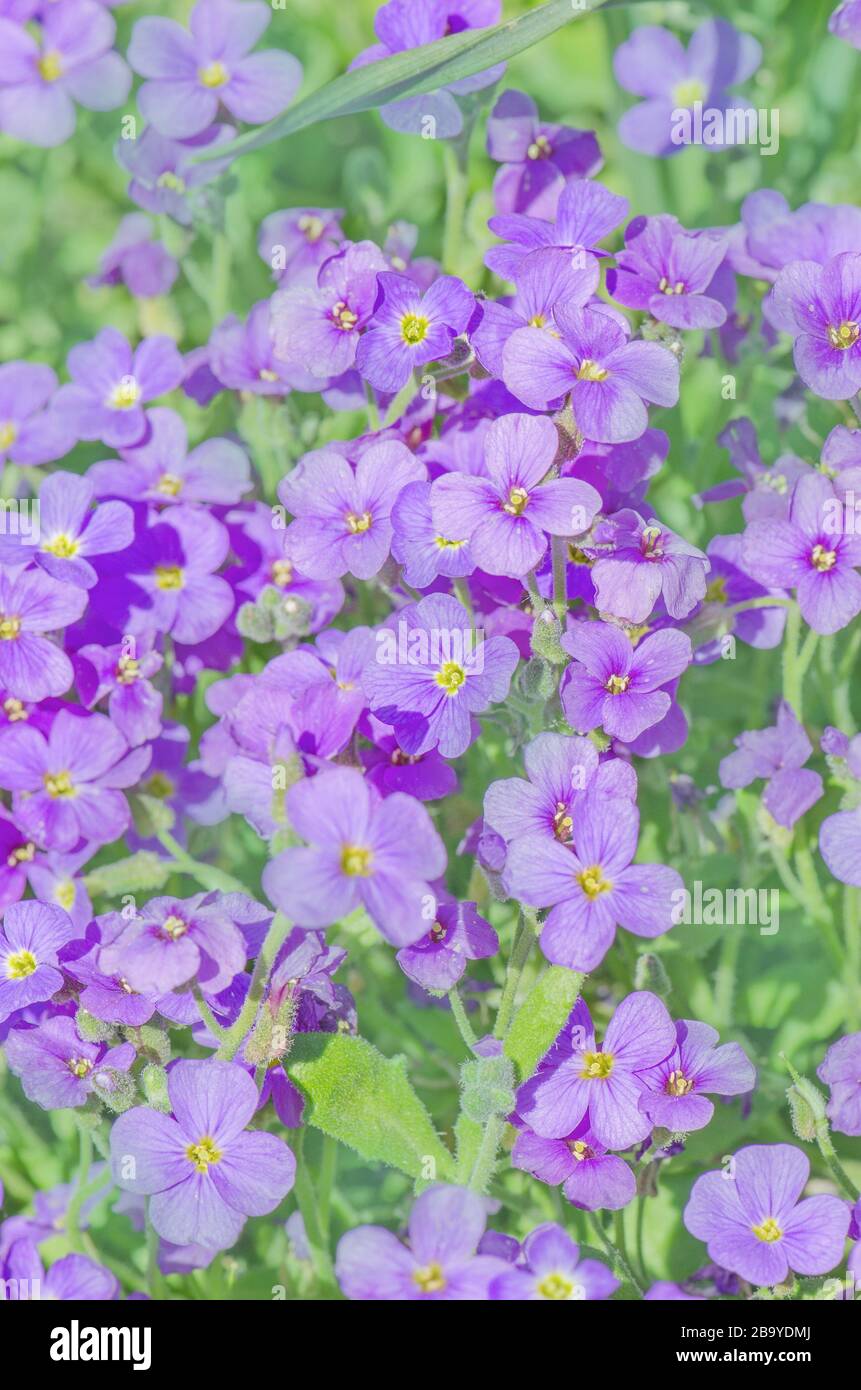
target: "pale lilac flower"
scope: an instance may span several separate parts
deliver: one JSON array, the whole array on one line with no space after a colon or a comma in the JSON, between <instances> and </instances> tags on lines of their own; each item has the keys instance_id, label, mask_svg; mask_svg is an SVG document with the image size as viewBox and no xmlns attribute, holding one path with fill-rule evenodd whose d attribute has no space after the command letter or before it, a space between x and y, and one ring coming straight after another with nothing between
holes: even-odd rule
<instances>
[{"instance_id":1,"label":"pale lilac flower","mask_svg":"<svg viewBox=\"0 0 861 1390\"><path fill-rule=\"evenodd\" d=\"M58 954L75 936L75 930L67 913L55 906L32 900L7 906L0 929L0 1022L18 1010L49 999L59 991L63 984L63 978L59 965Z\"/></svg>"},{"instance_id":2,"label":"pale lilac flower","mask_svg":"<svg viewBox=\"0 0 861 1390\"><path fill-rule=\"evenodd\" d=\"M620 628L603 623L578 623L562 639L562 644L576 659L566 669L560 690L564 711L570 725L583 734L600 727L612 737L629 742L660 721L670 709L671 698L662 687L683 673L692 660L691 638L678 630L666 629L653 633L634 645Z\"/></svg>"},{"instance_id":3,"label":"pale lilac flower","mask_svg":"<svg viewBox=\"0 0 861 1390\"><path fill-rule=\"evenodd\" d=\"M57 580L37 569L7 569L0 566L0 685L11 697L26 701L38 701L63 694L72 683L73 673L71 662L61 647L41 634L61 629L79 620L87 605L86 590Z\"/></svg>"},{"instance_id":4,"label":"pale lilac flower","mask_svg":"<svg viewBox=\"0 0 861 1390\"><path fill-rule=\"evenodd\" d=\"M445 274L437 278L425 293L408 277L387 271L378 275L378 297L375 311L356 351L356 366L361 376L380 392L395 393L405 385L416 367L448 356L457 337L465 333L475 310L476 300L460 279Z\"/></svg>"},{"instance_id":5,"label":"pale lilac flower","mask_svg":"<svg viewBox=\"0 0 861 1390\"><path fill-rule=\"evenodd\" d=\"M0 564L12 566L24 564L31 559L55 579L87 590L97 583L97 572L86 558L124 550L131 544L134 534L134 520L131 508L121 501L107 501L91 510L94 489L91 481L76 474L60 471L46 477L39 493L39 535L37 544L32 544L31 538L23 535L0 535Z\"/></svg>"},{"instance_id":6,"label":"pale lilac flower","mask_svg":"<svg viewBox=\"0 0 861 1390\"><path fill-rule=\"evenodd\" d=\"M173 340L165 336L147 337L133 352L126 339L115 328L103 328L92 342L77 344L69 353L67 363L74 384L61 386L55 397L55 406L63 419L84 440L99 440L112 448L139 443L148 429L143 404L173 390L182 382L184 371L182 359Z\"/></svg>"},{"instance_id":7,"label":"pale lilac flower","mask_svg":"<svg viewBox=\"0 0 861 1390\"><path fill-rule=\"evenodd\" d=\"M490 1285L489 1296L491 1300L539 1301L592 1301L608 1299L620 1286L620 1282L604 1264L592 1258L581 1259L578 1245L556 1222L548 1222L534 1229L523 1243L522 1258L516 1266L495 1277Z\"/></svg>"},{"instance_id":8,"label":"pale lilac flower","mask_svg":"<svg viewBox=\"0 0 861 1390\"><path fill-rule=\"evenodd\" d=\"M71 450L77 439L75 432L52 408L51 399L57 387L57 376L47 365L23 362L7 362L0 367L0 463L8 461L23 466L43 464L62 457Z\"/></svg>"},{"instance_id":9,"label":"pale lilac flower","mask_svg":"<svg viewBox=\"0 0 861 1390\"><path fill-rule=\"evenodd\" d=\"M110 460L90 465L87 476L99 497L117 497L169 505L184 502L203 502L234 506L252 486L248 455L240 444L228 438L207 439L189 451L186 424L173 410L155 406L148 414L150 430L145 442L119 450L122 461Z\"/></svg>"},{"instance_id":10,"label":"pale lilac flower","mask_svg":"<svg viewBox=\"0 0 861 1390\"><path fill-rule=\"evenodd\" d=\"M168 294L179 273L179 264L162 244L153 238L153 225L150 219L142 214L131 214L123 218L113 240L102 256L98 273L89 279L88 284L94 288L123 284L134 297L150 298Z\"/></svg>"}]
</instances>

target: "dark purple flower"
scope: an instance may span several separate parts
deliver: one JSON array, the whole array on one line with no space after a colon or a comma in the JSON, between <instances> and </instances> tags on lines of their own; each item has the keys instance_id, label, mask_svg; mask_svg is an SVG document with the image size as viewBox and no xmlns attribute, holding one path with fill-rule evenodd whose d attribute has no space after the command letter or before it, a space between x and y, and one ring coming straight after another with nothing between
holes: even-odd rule
<instances>
[{"instance_id":1,"label":"dark purple flower","mask_svg":"<svg viewBox=\"0 0 861 1390\"><path fill-rule=\"evenodd\" d=\"M394 393L404 386L417 366L447 357L456 338L465 333L475 310L475 298L462 281L452 276L440 275L425 293L411 278L386 271L378 276L378 296L376 309L356 350L356 366L361 376L380 392Z\"/></svg>"},{"instance_id":2,"label":"dark purple flower","mask_svg":"<svg viewBox=\"0 0 861 1390\"><path fill-rule=\"evenodd\" d=\"M751 35L741 32L724 20L706 20L691 36L687 51L671 31L655 26L641 26L614 52L615 75L622 88L647 99L624 114L619 124L619 136L627 146L651 155L664 156L678 153L683 143L674 132L681 114L697 106L725 114L743 112L748 108L727 93L725 89L747 80L758 68L762 58L761 44ZM733 141L714 138L714 148Z\"/></svg>"},{"instance_id":3,"label":"dark purple flower","mask_svg":"<svg viewBox=\"0 0 861 1390\"><path fill-rule=\"evenodd\" d=\"M168 1115L140 1106L126 1112L115 1121L111 1134L111 1159L115 1185L126 1191L149 1196L149 1214L157 1234L174 1244L200 1243L211 1249L226 1249L236 1241L248 1217L269 1214L294 1185L295 1161L289 1147L277 1136L260 1131L244 1132L257 1109L258 1095L253 1080L241 1066L232 1062L180 1060L169 1071L167 1084L172 1113Z\"/></svg>"},{"instance_id":4,"label":"dark purple flower","mask_svg":"<svg viewBox=\"0 0 861 1390\"><path fill-rule=\"evenodd\" d=\"M433 992L444 993L452 989L463 976L468 961L494 956L500 947L497 934L487 921L477 913L475 903L455 903L440 904L434 922L427 934L414 944L403 948L397 954L398 964L407 976L424 989Z\"/></svg>"},{"instance_id":5,"label":"dark purple flower","mask_svg":"<svg viewBox=\"0 0 861 1390\"><path fill-rule=\"evenodd\" d=\"M679 367L677 359L662 345L649 342L629 342L624 330L604 311L556 306L554 317L560 336L520 328L508 341L503 352L503 378L510 391L531 408L542 410L570 395L576 426L586 438L601 443L618 443L639 439L649 425L646 401L669 407L678 401Z\"/></svg>"},{"instance_id":6,"label":"dark purple flower","mask_svg":"<svg viewBox=\"0 0 861 1390\"><path fill-rule=\"evenodd\" d=\"M590 791L571 805L571 846L536 835L519 836L509 847L503 879L508 894L534 906L551 908L541 933L541 948L549 961L574 969L591 971L602 961L614 939L617 923L638 936L652 938L663 934L673 926L673 895L683 887L677 870L658 864L632 864L637 845L640 815L632 802Z\"/></svg>"},{"instance_id":7,"label":"dark purple flower","mask_svg":"<svg viewBox=\"0 0 861 1390\"><path fill-rule=\"evenodd\" d=\"M487 573L521 577L536 568L548 548L548 535L574 536L588 531L601 504L600 494L586 482L553 476L553 465L560 441L554 423L542 416L509 414L494 422L485 436L486 478L450 471L431 485L431 512L439 535L467 539L474 562Z\"/></svg>"},{"instance_id":8,"label":"dark purple flower","mask_svg":"<svg viewBox=\"0 0 861 1390\"><path fill-rule=\"evenodd\" d=\"M43 464L60 458L70 451L76 441L76 434L49 404L57 386L57 376L47 365L24 362L8 362L0 367L0 463L8 461L23 466Z\"/></svg>"},{"instance_id":9,"label":"dark purple flower","mask_svg":"<svg viewBox=\"0 0 861 1390\"><path fill-rule=\"evenodd\" d=\"M184 370L182 359L173 340L165 336L147 337L133 352L126 339L114 328L103 328L94 340L74 346L68 356L67 365L74 384L61 386L55 397L55 406L62 418L83 440L100 440L111 448L139 443L148 429L143 404L176 388L183 380Z\"/></svg>"},{"instance_id":10,"label":"dark purple flower","mask_svg":"<svg viewBox=\"0 0 861 1390\"><path fill-rule=\"evenodd\" d=\"M219 631L233 611L234 595L226 581L215 573L226 557L230 540L225 527L210 513L188 504L167 509L138 538L123 558L121 572L131 583L118 591L113 616L117 626L124 622L126 632L136 636L151 632L172 633L177 642L194 646ZM113 603L110 582L102 572L102 602ZM130 603L128 615L119 608Z\"/></svg>"},{"instance_id":11,"label":"dark purple flower","mask_svg":"<svg viewBox=\"0 0 861 1390\"><path fill-rule=\"evenodd\" d=\"M540 121L537 106L528 94L514 90L505 90L497 99L487 121L487 150L491 158L503 165L495 176L493 188L494 202L498 213L527 213L534 216L553 218L560 196L568 179L592 177L601 169L603 160L594 132Z\"/></svg>"},{"instance_id":12,"label":"dark purple flower","mask_svg":"<svg viewBox=\"0 0 861 1390\"><path fill-rule=\"evenodd\" d=\"M0 566L0 686L13 698L25 701L38 701L63 694L72 683L73 673L71 662L60 646L40 634L61 629L80 618L87 604L87 596L84 590L52 578L38 569L7 569Z\"/></svg>"},{"instance_id":13,"label":"dark purple flower","mask_svg":"<svg viewBox=\"0 0 861 1390\"><path fill-rule=\"evenodd\" d=\"M131 72L122 57L111 51L117 25L102 4L89 0L60 0L54 6L40 6L41 30L39 41L27 29L9 19L0 19L0 131L34 145L53 146L63 143L74 133L76 121L75 103L94 110L110 110L124 102L131 85Z\"/></svg>"},{"instance_id":14,"label":"dark purple flower","mask_svg":"<svg viewBox=\"0 0 861 1390\"><path fill-rule=\"evenodd\" d=\"M463 606L451 596L435 594L406 607L378 631L375 657L364 670L363 681L373 714L382 722L391 725L404 752L417 755L437 746L444 757L458 757L475 738L474 715L505 699L519 656L515 643L501 636L480 641Z\"/></svg>"},{"instance_id":15,"label":"dark purple flower","mask_svg":"<svg viewBox=\"0 0 861 1390\"><path fill-rule=\"evenodd\" d=\"M743 788L759 778L766 779L767 785L763 794L763 805L773 819L788 829L825 794L820 773L803 768L813 750L808 736L789 705L781 700L775 726L763 730L743 733L735 739L736 751L723 758L719 767L720 784L729 789Z\"/></svg>"},{"instance_id":16,"label":"dark purple flower","mask_svg":"<svg viewBox=\"0 0 861 1390\"><path fill-rule=\"evenodd\" d=\"M382 799L357 771L338 768L292 786L286 798L289 821L294 831L308 842L306 847L290 847L274 858L264 870L263 885L268 897L302 927L326 927L363 905L383 935L399 947L421 939L436 914L436 901L427 884L444 873L446 861L444 846L422 804L399 792Z\"/></svg>"},{"instance_id":17,"label":"dark purple flower","mask_svg":"<svg viewBox=\"0 0 861 1390\"><path fill-rule=\"evenodd\" d=\"M458 787L457 777L454 770L435 749L419 755L405 753L388 727L369 714L366 719L367 736L373 739L372 747L360 750L368 781L386 797L394 792L404 792L421 801L437 800L455 793Z\"/></svg>"},{"instance_id":18,"label":"dark purple flower","mask_svg":"<svg viewBox=\"0 0 861 1390\"><path fill-rule=\"evenodd\" d=\"M727 239L718 235L686 231L669 213L656 216L636 219L626 228L625 250L617 255L617 268L608 272L607 287L612 297L628 307L649 313L657 320L679 329L705 329L718 327L726 321L726 310L718 300L707 295L710 285L726 254Z\"/></svg>"},{"instance_id":19,"label":"dark purple flower","mask_svg":"<svg viewBox=\"0 0 861 1390\"><path fill-rule=\"evenodd\" d=\"M335 1271L342 1290L350 1300L417 1301L486 1301L490 1281L507 1269L504 1261L495 1256L475 1254L486 1227L486 1200L465 1188L440 1185L425 1190L414 1202L409 1221L409 1246L402 1244L393 1232L378 1226L358 1226L341 1237L337 1249Z\"/></svg>"},{"instance_id":20,"label":"dark purple flower","mask_svg":"<svg viewBox=\"0 0 861 1390\"><path fill-rule=\"evenodd\" d=\"M61 909L46 903L31 900L12 904L6 908L0 931L0 1022L17 1011L49 999L59 991L63 984L63 977L58 965L58 952L74 938L75 931L68 914Z\"/></svg>"},{"instance_id":21,"label":"dark purple flower","mask_svg":"<svg viewBox=\"0 0 861 1390\"><path fill-rule=\"evenodd\" d=\"M706 1242L710 1258L755 1285L770 1286L785 1282L790 1271L806 1276L826 1274L841 1261L850 1217L848 1205L836 1196L825 1194L799 1200L809 1178L810 1166L807 1156L798 1148L784 1144L746 1146L719 1172L708 1172L696 1180L682 1218L692 1235Z\"/></svg>"},{"instance_id":22,"label":"dark purple flower","mask_svg":"<svg viewBox=\"0 0 861 1390\"><path fill-rule=\"evenodd\" d=\"M111 1048L104 1043L88 1043L81 1039L71 1018L62 1016L46 1019L35 1027L24 1026L13 1028L5 1040L4 1047L11 1071L21 1079L23 1090L29 1100L47 1110L79 1107L85 1104L94 1091L110 1094L117 1084L114 1073L127 1072L136 1058L135 1046L127 1042Z\"/></svg>"},{"instance_id":23,"label":"dark purple flower","mask_svg":"<svg viewBox=\"0 0 861 1390\"><path fill-rule=\"evenodd\" d=\"M861 1136L861 1032L855 1032L842 1037L828 1048L824 1060L817 1069L817 1075L830 1089L830 1098L827 1108L828 1117L834 1129L841 1133L853 1136Z\"/></svg>"},{"instance_id":24,"label":"dark purple flower","mask_svg":"<svg viewBox=\"0 0 861 1390\"><path fill-rule=\"evenodd\" d=\"M680 675L689 665L692 655L690 638L678 630L666 629L650 634L635 645L619 627L603 623L578 623L562 639L562 644L576 659L566 669L560 691L566 717L573 728L584 733L601 727L606 734L629 743L665 716L671 706L670 696L660 688Z\"/></svg>"},{"instance_id":25,"label":"dark purple flower","mask_svg":"<svg viewBox=\"0 0 861 1390\"><path fill-rule=\"evenodd\" d=\"M800 478L793 489L787 518L752 522L744 532L743 559L745 568L754 579L768 586L795 590L803 618L818 633L830 635L845 627L861 610L861 578L855 568L861 564L861 538L843 529L843 505L829 479L821 475L811 474Z\"/></svg>"},{"instance_id":26,"label":"dark purple flower","mask_svg":"<svg viewBox=\"0 0 861 1390\"><path fill-rule=\"evenodd\" d=\"M278 49L250 55L251 50L267 28L272 16L269 7L254 0L199 0L190 13L190 34L173 19L149 16L136 21L127 55L132 68L146 79L138 94L138 103L146 119L162 134L187 139L207 129L215 119L221 103L235 119L256 125L271 120L287 106L301 83L302 67L293 55Z\"/></svg>"},{"instance_id":27,"label":"dark purple flower","mask_svg":"<svg viewBox=\"0 0 861 1390\"><path fill-rule=\"evenodd\" d=\"M591 1301L607 1299L620 1287L620 1282L604 1264L591 1258L581 1260L578 1246L558 1223L548 1222L534 1229L523 1243L522 1261L516 1266L495 1277L489 1287L490 1300L536 1301L541 1300L566 1301Z\"/></svg>"}]
</instances>

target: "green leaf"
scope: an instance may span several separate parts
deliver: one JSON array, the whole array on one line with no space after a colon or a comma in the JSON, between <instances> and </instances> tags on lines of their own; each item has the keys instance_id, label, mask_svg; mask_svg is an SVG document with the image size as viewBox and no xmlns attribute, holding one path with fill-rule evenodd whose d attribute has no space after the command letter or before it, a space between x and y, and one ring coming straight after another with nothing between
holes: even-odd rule
<instances>
[{"instance_id":1,"label":"green leaf","mask_svg":"<svg viewBox=\"0 0 861 1390\"><path fill-rule=\"evenodd\" d=\"M520 1082L528 1079L564 1024L579 996L584 976L561 966L551 966L538 980L519 1009L504 1044L505 1053L517 1068Z\"/></svg>"},{"instance_id":2,"label":"green leaf","mask_svg":"<svg viewBox=\"0 0 861 1390\"><path fill-rule=\"evenodd\" d=\"M299 102L280 117L213 150L200 152L195 158L200 161L244 154L323 121L368 110L434 90L485 70L535 45L572 21L603 6L606 0L559 0L552 0L513 20L489 28L464 31L344 73Z\"/></svg>"},{"instance_id":3,"label":"green leaf","mask_svg":"<svg viewBox=\"0 0 861 1390\"><path fill-rule=\"evenodd\" d=\"M405 1058L387 1059L366 1040L345 1034L296 1034L288 1063L289 1075L310 1103L308 1122L358 1152L363 1158L388 1164L415 1179L452 1179L454 1170L453 1159L441 1141L425 1108L408 1081Z\"/></svg>"}]
</instances>

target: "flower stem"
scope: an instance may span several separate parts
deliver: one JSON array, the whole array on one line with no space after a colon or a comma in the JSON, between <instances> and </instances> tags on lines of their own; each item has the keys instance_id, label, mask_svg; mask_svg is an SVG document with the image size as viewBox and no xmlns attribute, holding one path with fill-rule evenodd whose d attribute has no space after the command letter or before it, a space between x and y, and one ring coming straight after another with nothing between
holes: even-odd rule
<instances>
[{"instance_id":1,"label":"flower stem","mask_svg":"<svg viewBox=\"0 0 861 1390\"><path fill-rule=\"evenodd\" d=\"M644 1291L634 1274L622 1250L610 1240L604 1231L597 1214L590 1213L588 1218L612 1264L617 1275L634 1288L639 1298L644 1298ZM617 1221L617 1240L619 1237L619 1225Z\"/></svg>"},{"instance_id":2,"label":"flower stem","mask_svg":"<svg viewBox=\"0 0 861 1390\"><path fill-rule=\"evenodd\" d=\"M79 1159L74 1189L66 1211L66 1230L73 1250L83 1254L83 1242L80 1224L80 1216L84 1201L88 1193L87 1187L93 1155L92 1131L81 1123L79 1127Z\"/></svg>"},{"instance_id":3,"label":"flower stem","mask_svg":"<svg viewBox=\"0 0 861 1390\"><path fill-rule=\"evenodd\" d=\"M219 1024L204 997L199 984L195 982L192 986L192 992L201 1017L212 1035L217 1041L224 1037L226 1030Z\"/></svg>"},{"instance_id":4,"label":"flower stem","mask_svg":"<svg viewBox=\"0 0 861 1390\"><path fill-rule=\"evenodd\" d=\"M476 1035L470 1023L456 986L447 993L452 1015L456 1023L461 1036L468 1050L472 1051L477 1040Z\"/></svg>"},{"instance_id":5,"label":"flower stem","mask_svg":"<svg viewBox=\"0 0 861 1390\"><path fill-rule=\"evenodd\" d=\"M194 877L202 887L210 891L249 893L246 885L231 875L212 865L204 864L194 859L168 831L160 831L157 835L159 842L172 857L174 870Z\"/></svg>"},{"instance_id":6,"label":"flower stem","mask_svg":"<svg viewBox=\"0 0 861 1390\"><path fill-rule=\"evenodd\" d=\"M521 908L521 915L508 964L505 982L494 1028L494 1036L498 1039L504 1038L511 1024L517 992L524 968L536 937L536 914L531 908Z\"/></svg>"},{"instance_id":7,"label":"flower stem","mask_svg":"<svg viewBox=\"0 0 861 1390\"><path fill-rule=\"evenodd\" d=\"M304 1151L305 1133L303 1129L296 1147L297 1162L294 1193L302 1219L315 1273L322 1288L331 1291L338 1287L327 1242L322 1226L317 1198Z\"/></svg>"},{"instance_id":8,"label":"flower stem","mask_svg":"<svg viewBox=\"0 0 861 1390\"><path fill-rule=\"evenodd\" d=\"M273 963L291 927L291 921L278 911L273 918L255 964L247 997L236 1020L223 1036L215 1056L220 1059L232 1060L254 1022Z\"/></svg>"},{"instance_id":9,"label":"flower stem","mask_svg":"<svg viewBox=\"0 0 861 1390\"><path fill-rule=\"evenodd\" d=\"M564 537L553 536L551 541L552 549L553 604L557 617L564 622L567 611L567 543Z\"/></svg>"},{"instance_id":10,"label":"flower stem","mask_svg":"<svg viewBox=\"0 0 861 1390\"><path fill-rule=\"evenodd\" d=\"M446 187L446 201L442 256L442 268L445 273L457 275L463 238L463 226L466 210L468 187L468 150L470 129L468 126L458 141L444 141L443 153Z\"/></svg>"},{"instance_id":11,"label":"flower stem","mask_svg":"<svg viewBox=\"0 0 861 1390\"><path fill-rule=\"evenodd\" d=\"M468 1185L470 1190L480 1193L485 1193L490 1185L496 1165L497 1153L504 1132L506 1121L502 1115L493 1115L487 1122L470 1177Z\"/></svg>"},{"instance_id":12,"label":"flower stem","mask_svg":"<svg viewBox=\"0 0 861 1390\"><path fill-rule=\"evenodd\" d=\"M847 999L846 1004L846 1028L848 1032L857 1031L861 1025L861 890L850 885L845 885L843 897L843 918L845 949L845 975Z\"/></svg>"}]
</instances>

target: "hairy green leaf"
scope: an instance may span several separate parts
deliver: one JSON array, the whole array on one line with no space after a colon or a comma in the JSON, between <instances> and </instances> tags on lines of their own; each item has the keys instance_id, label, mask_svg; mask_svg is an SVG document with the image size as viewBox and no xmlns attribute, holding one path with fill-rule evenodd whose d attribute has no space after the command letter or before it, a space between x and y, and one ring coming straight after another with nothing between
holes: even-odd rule
<instances>
[{"instance_id":1,"label":"hairy green leaf","mask_svg":"<svg viewBox=\"0 0 861 1390\"><path fill-rule=\"evenodd\" d=\"M504 1045L504 1052L514 1064L521 1082L529 1078L564 1024L580 993L584 976L561 966L551 966L538 980L517 1012Z\"/></svg>"}]
</instances>

